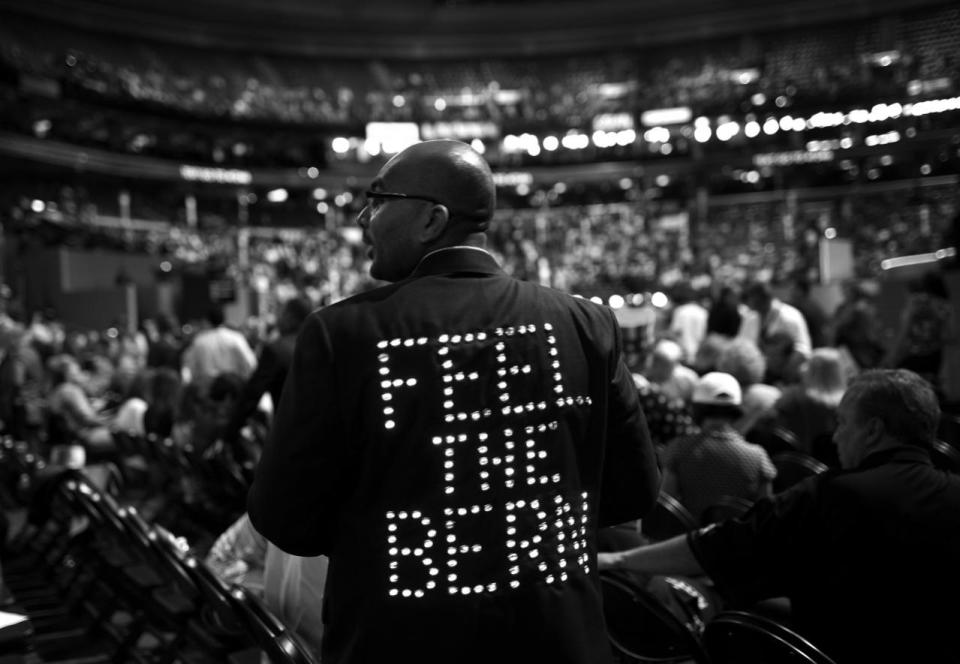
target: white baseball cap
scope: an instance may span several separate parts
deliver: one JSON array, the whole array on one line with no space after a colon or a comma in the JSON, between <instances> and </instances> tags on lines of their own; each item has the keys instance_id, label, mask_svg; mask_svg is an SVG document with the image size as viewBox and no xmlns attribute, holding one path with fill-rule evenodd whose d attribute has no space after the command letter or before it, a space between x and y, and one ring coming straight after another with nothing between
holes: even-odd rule
<instances>
[{"instance_id":1,"label":"white baseball cap","mask_svg":"<svg viewBox=\"0 0 960 664\"><path fill-rule=\"evenodd\" d=\"M742 391L738 381L731 374L720 372L710 372L700 378L693 391L692 402L697 404L729 406L740 407L742 402Z\"/></svg>"}]
</instances>

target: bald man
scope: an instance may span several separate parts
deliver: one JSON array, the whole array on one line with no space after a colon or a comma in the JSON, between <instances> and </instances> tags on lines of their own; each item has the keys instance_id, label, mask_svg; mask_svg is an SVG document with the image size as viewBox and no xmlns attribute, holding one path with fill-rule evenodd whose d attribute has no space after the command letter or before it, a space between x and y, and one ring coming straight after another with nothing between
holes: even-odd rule
<instances>
[{"instance_id":1,"label":"bald man","mask_svg":"<svg viewBox=\"0 0 960 664\"><path fill-rule=\"evenodd\" d=\"M280 549L301 556L330 556L324 613L324 664L385 661L509 663L546 661L596 664L611 661L598 584L595 537L597 528L639 519L655 504L660 476L637 393L622 357L620 333L612 310L507 276L485 248L485 231L495 208L495 189L489 167L478 153L461 142L441 140L416 144L389 160L372 182L358 220L372 260L371 275L393 283L313 312L300 334L271 439L263 453L247 503L252 524Z\"/></svg>"}]
</instances>

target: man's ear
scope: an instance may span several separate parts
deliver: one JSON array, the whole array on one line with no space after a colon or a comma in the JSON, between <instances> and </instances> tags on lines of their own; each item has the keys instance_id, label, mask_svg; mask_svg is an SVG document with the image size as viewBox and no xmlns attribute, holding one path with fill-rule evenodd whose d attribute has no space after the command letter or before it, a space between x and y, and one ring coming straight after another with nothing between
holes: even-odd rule
<instances>
[{"instance_id":1,"label":"man's ear","mask_svg":"<svg viewBox=\"0 0 960 664\"><path fill-rule=\"evenodd\" d=\"M872 417L865 424L869 438L872 441L881 439L885 433L885 426L882 420L877 417Z\"/></svg>"},{"instance_id":2,"label":"man's ear","mask_svg":"<svg viewBox=\"0 0 960 664\"><path fill-rule=\"evenodd\" d=\"M420 241L424 244L431 244L444 235L448 227L450 216L448 208L442 204L434 204L431 209L427 221L423 226L420 233Z\"/></svg>"}]
</instances>

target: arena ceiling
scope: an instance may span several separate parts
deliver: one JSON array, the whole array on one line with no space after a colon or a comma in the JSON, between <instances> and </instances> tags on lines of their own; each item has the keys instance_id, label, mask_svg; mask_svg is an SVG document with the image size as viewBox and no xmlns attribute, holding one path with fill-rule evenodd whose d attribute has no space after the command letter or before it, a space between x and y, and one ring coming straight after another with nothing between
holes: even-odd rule
<instances>
[{"instance_id":1,"label":"arena ceiling","mask_svg":"<svg viewBox=\"0 0 960 664\"><path fill-rule=\"evenodd\" d=\"M307 56L431 59L488 56L531 56L639 47L716 38L856 19L946 3L942 0L795 0L789 2L760 0L504 0L35 0L0 0L0 15L15 14L79 29L189 45Z\"/></svg>"}]
</instances>

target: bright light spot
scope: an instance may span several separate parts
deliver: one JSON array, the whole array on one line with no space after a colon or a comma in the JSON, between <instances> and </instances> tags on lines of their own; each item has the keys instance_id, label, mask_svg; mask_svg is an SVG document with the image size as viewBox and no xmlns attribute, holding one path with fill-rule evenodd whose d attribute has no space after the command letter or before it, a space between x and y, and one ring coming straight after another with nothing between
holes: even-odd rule
<instances>
[{"instance_id":1,"label":"bright light spot","mask_svg":"<svg viewBox=\"0 0 960 664\"><path fill-rule=\"evenodd\" d=\"M34 122L33 128L35 135L42 138L51 130L52 124L50 120L46 119L41 119Z\"/></svg>"},{"instance_id":2,"label":"bright light spot","mask_svg":"<svg viewBox=\"0 0 960 664\"><path fill-rule=\"evenodd\" d=\"M554 186L554 190L559 194L564 194L567 190L567 185L563 182L557 182Z\"/></svg>"},{"instance_id":3,"label":"bright light spot","mask_svg":"<svg viewBox=\"0 0 960 664\"><path fill-rule=\"evenodd\" d=\"M325 201L321 201L316 204L316 209L319 214L326 214L329 210L329 206Z\"/></svg>"},{"instance_id":4,"label":"bright light spot","mask_svg":"<svg viewBox=\"0 0 960 664\"><path fill-rule=\"evenodd\" d=\"M515 190L517 194L521 196L527 196L530 192L530 186L524 183L521 183L516 186Z\"/></svg>"},{"instance_id":5,"label":"bright light spot","mask_svg":"<svg viewBox=\"0 0 960 664\"><path fill-rule=\"evenodd\" d=\"M630 298L630 302L632 306L640 306L643 304L644 298L643 294L633 294Z\"/></svg>"},{"instance_id":6,"label":"bright light spot","mask_svg":"<svg viewBox=\"0 0 960 664\"><path fill-rule=\"evenodd\" d=\"M744 131L745 135L749 138L753 138L759 135L761 129L759 124L755 121L751 121L745 124Z\"/></svg>"},{"instance_id":7,"label":"bright light spot","mask_svg":"<svg viewBox=\"0 0 960 664\"><path fill-rule=\"evenodd\" d=\"M594 296L590 298L590 301L600 305L604 304L603 303L603 299L598 296Z\"/></svg>"},{"instance_id":8,"label":"bright light spot","mask_svg":"<svg viewBox=\"0 0 960 664\"><path fill-rule=\"evenodd\" d=\"M863 123L867 122L870 118L870 112L865 109L856 109L851 111L848 116L851 122L858 123Z\"/></svg>"},{"instance_id":9,"label":"bright light spot","mask_svg":"<svg viewBox=\"0 0 960 664\"><path fill-rule=\"evenodd\" d=\"M282 188L278 188L267 192L266 197L269 202L274 203L281 203L285 202L288 198L288 194L287 190Z\"/></svg>"},{"instance_id":10,"label":"bright light spot","mask_svg":"<svg viewBox=\"0 0 960 664\"><path fill-rule=\"evenodd\" d=\"M788 100L786 96L780 95L775 99L775 103L778 108L783 108L788 104Z\"/></svg>"},{"instance_id":11,"label":"bright light spot","mask_svg":"<svg viewBox=\"0 0 960 664\"><path fill-rule=\"evenodd\" d=\"M832 227L827 227L824 232L824 237L829 240L833 240L837 237L837 233L836 229Z\"/></svg>"},{"instance_id":12,"label":"bright light spot","mask_svg":"<svg viewBox=\"0 0 960 664\"><path fill-rule=\"evenodd\" d=\"M584 134L575 133L571 133L566 135L561 139L561 143L565 148L573 150L583 149L588 147L590 140L588 136Z\"/></svg>"},{"instance_id":13,"label":"bright light spot","mask_svg":"<svg viewBox=\"0 0 960 664\"><path fill-rule=\"evenodd\" d=\"M332 140L331 146L334 152L338 154L343 154L347 152L350 147L350 143L348 139L343 137L337 137Z\"/></svg>"},{"instance_id":14,"label":"bright light spot","mask_svg":"<svg viewBox=\"0 0 960 664\"><path fill-rule=\"evenodd\" d=\"M793 119L792 127L793 131L799 132L806 129L806 121L802 118L798 117Z\"/></svg>"},{"instance_id":15,"label":"bright light spot","mask_svg":"<svg viewBox=\"0 0 960 664\"><path fill-rule=\"evenodd\" d=\"M718 140L725 141L730 139L740 132L740 127L738 123L732 121L730 122L725 122L718 127L716 132Z\"/></svg>"},{"instance_id":16,"label":"bright light spot","mask_svg":"<svg viewBox=\"0 0 960 664\"><path fill-rule=\"evenodd\" d=\"M920 171L922 175L929 175L932 171L932 167L928 164L922 164L920 168Z\"/></svg>"},{"instance_id":17,"label":"bright light spot","mask_svg":"<svg viewBox=\"0 0 960 664\"><path fill-rule=\"evenodd\" d=\"M751 184L755 184L759 182L760 176L759 172L754 170L745 172L745 180Z\"/></svg>"},{"instance_id":18,"label":"bright light spot","mask_svg":"<svg viewBox=\"0 0 960 664\"><path fill-rule=\"evenodd\" d=\"M670 133L668 129L664 127L654 127L647 130L644 134L644 140L650 143L664 143L670 140Z\"/></svg>"},{"instance_id":19,"label":"bright light spot","mask_svg":"<svg viewBox=\"0 0 960 664\"><path fill-rule=\"evenodd\" d=\"M779 124L780 128L784 131L788 131L792 128L793 124L793 120L792 116L787 115L780 119Z\"/></svg>"},{"instance_id":20,"label":"bright light spot","mask_svg":"<svg viewBox=\"0 0 960 664\"><path fill-rule=\"evenodd\" d=\"M660 146L660 152L665 155L671 154L673 150L673 146L669 143L665 143Z\"/></svg>"},{"instance_id":21,"label":"bright light spot","mask_svg":"<svg viewBox=\"0 0 960 664\"><path fill-rule=\"evenodd\" d=\"M323 200L327 198L328 194L327 190L323 188L317 188L313 190L313 195L314 199L319 200Z\"/></svg>"},{"instance_id":22,"label":"bright light spot","mask_svg":"<svg viewBox=\"0 0 960 664\"><path fill-rule=\"evenodd\" d=\"M41 213L46 209L46 205L43 201L38 199L34 199L31 203L30 207L33 212L37 213Z\"/></svg>"},{"instance_id":23,"label":"bright light spot","mask_svg":"<svg viewBox=\"0 0 960 664\"><path fill-rule=\"evenodd\" d=\"M657 291L651 295L651 303L654 307L661 308L666 307L668 303L668 298L663 292Z\"/></svg>"},{"instance_id":24,"label":"bright light spot","mask_svg":"<svg viewBox=\"0 0 960 664\"><path fill-rule=\"evenodd\" d=\"M885 166L889 166L893 164L893 157L890 155L883 155L880 159L881 165Z\"/></svg>"},{"instance_id":25,"label":"bright light spot","mask_svg":"<svg viewBox=\"0 0 960 664\"><path fill-rule=\"evenodd\" d=\"M392 101L393 105L397 108L402 108L405 104L405 99L402 94L398 94L393 97Z\"/></svg>"},{"instance_id":26,"label":"bright light spot","mask_svg":"<svg viewBox=\"0 0 960 664\"><path fill-rule=\"evenodd\" d=\"M875 168L872 168L867 171L867 176L869 180L874 180L879 178L880 174L879 170Z\"/></svg>"},{"instance_id":27,"label":"bright light spot","mask_svg":"<svg viewBox=\"0 0 960 664\"><path fill-rule=\"evenodd\" d=\"M704 124L701 124L695 128L694 137L698 142L703 143L709 140L712 134L711 130L709 126Z\"/></svg>"},{"instance_id":28,"label":"bright light spot","mask_svg":"<svg viewBox=\"0 0 960 664\"><path fill-rule=\"evenodd\" d=\"M312 166L307 169L307 176L311 179L316 179L319 174L319 170L315 167Z\"/></svg>"},{"instance_id":29,"label":"bright light spot","mask_svg":"<svg viewBox=\"0 0 960 664\"><path fill-rule=\"evenodd\" d=\"M852 147L853 143L852 139L848 137L843 137L840 142L840 147L843 149L848 149Z\"/></svg>"},{"instance_id":30,"label":"bright light spot","mask_svg":"<svg viewBox=\"0 0 960 664\"><path fill-rule=\"evenodd\" d=\"M772 118L768 118L765 122L763 126L763 131L768 135L772 135L776 133L779 129L779 124L776 119Z\"/></svg>"},{"instance_id":31,"label":"bright light spot","mask_svg":"<svg viewBox=\"0 0 960 664\"><path fill-rule=\"evenodd\" d=\"M619 309L624 307L625 303L624 299L621 295L615 294L609 297L608 300L609 306L614 309Z\"/></svg>"},{"instance_id":32,"label":"bright light spot","mask_svg":"<svg viewBox=\"0 0 960 664\"><path fill-rule=\"evenodd\" d=\"M637 135L635 130L631 129L624 129L616 133L616 141L619 146L624 147L630 145L636 141Z\"/></svg>"},{"instance_id":33,"label":"bright light spot","mask_svg":"<svg viewBox=\"0 0 960 664\"><path fill-rule=\"evenodd\" d=\"M481 154L485 154L485 146L482 140L476 138L471 141L471 147L477 152Z\"/></svg>"},{"instance_id":34,"label":"bright light spot","mask_svg":"<svg viewBox=\"0 0 960 664\"><path fill-rule=\"evenodd\" d=\"M381 151L381 144L379 140L375 140L367 139L364 143L364 149L367 154L374 157L379 155Z\"/></svg>"},{"instance_id":35,"label":"bright light spot","mask_svg":"<svg viewBox=\"0 0 960 664\"><path fill-rule=\"evenodd\" d=\"M670 183L670 177L665 174L661 174L656 177L655 180L656 185L660 187L667 187Z\"/></svg>"},{"instance_id":36,"label":"bright light spot","mask_svg":"<svg viewBox=\"0 0 960 664\"><path fill-rule=\"evenodd\" d=\"M620 189L627 190L632 189L633 183L632 179L628 178L622 178L619 182Z\"/></svg>"},{"instance_id":37,"label":"bright light spot","mask_svg":"<svg viewBox=\"0 0 960 664\"><path fill-rule=\"evenodd\" d=\"M554 136L548 136L543 139L542 146L544 150L550 151L554 151L558 148L560 143L558 138Z\"/></svg>"},{"instance_id":38,"label":"bright light spot","mask_svg":"<svg viewBox=\"0 0 960 664\"><path fill-rule=\"evenodd\" d=\"M159 268L161 272L167 273L172 271L172 264L168 261L165 260L160 263Z\"/></svg>"},{"instance_id":39,"label":"bright light spot","mask_svg":"<svg viewBox=\"0 0 960 664\"><path fill-rule=\"evenodd\" d=\"M334 199L334 204L339 207L343 207L349 202L343 193L336 195Z\"/></svg>"},{"instance_id":40,"label":"bright light spot","mask_svg":"<svg viewBox=\"0 0 960 664\"><path fill-rule=\"evenodd\" d=\"M591 140L596 147L603 148L611 147L613 144L607 132L599 130L592 133Z\"/></svg>"},{"instance_id":41,"label":"bright light spot","mask_svg":"<svg viewBox=\"0 0 960 664\"><path fill-rule=\"evenodd\" d=\"M751 100L752 104L756 106L761 106L765 104L767 100L764 94L760 93L756 93L752 95Z\"/></svg>"},{"instance_id":42,"label":"bright light spot","mask_svg":"<svg viewBox=\"0 0 960 664\"><path fill-rule=\"evenodd\" d=\"M447 106L445 99L438 97L434 102L434 107L436 111L441 112L445 110Z\"/></svg>"}]
</instances>

